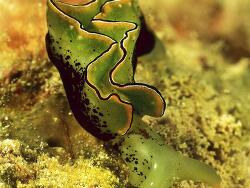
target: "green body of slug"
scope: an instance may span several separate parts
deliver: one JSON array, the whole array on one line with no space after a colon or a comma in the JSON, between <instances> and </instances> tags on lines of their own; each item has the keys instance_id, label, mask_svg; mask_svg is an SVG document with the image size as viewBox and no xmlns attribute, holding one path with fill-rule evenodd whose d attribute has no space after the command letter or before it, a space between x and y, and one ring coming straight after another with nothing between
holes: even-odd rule
<instances>
[{"instance_id":1,"label":"green body of slug","mask_svg":"<svg viewBox=\"0 0 250 188\"><path fill-rule=\"evenodd\" d=\"M165 145L163 139L156 134L143 123L141 119L143 115L147 115L158 117L164 113L165 107L165 102L157 90L147 85L135 83L134 78L134 69L135 65L137 40L141 32L141 20L142 16L135 0L94 0L82 5L71 5L55 0L48 0L48 4L47 19L49 32L46 38L47 50L51 60L59 70L71 108L78 122L88 131L100 139L105 140L110 140L115 139L119 143L122 156L127 163L131 170L130 177L130 182L132 185L145 188L150 187L167 187L171 185L173 177L185 178L204 181L213 185L219 183L219 178L211 168L203 164L193 160L184 158ZM194 172L190 173L188 167L193 167Z\"/></svg>"},{"instance_id":2,"label":"green body of slug","mask_svg":"<svg viewBox=\"0 0 250 188\"><path fill-rule=\"evenodd\" d=\"M59 70L63 80L68 80L64 83L72 108L76 115L77 119L89 125L83 126L93 134L102 139L107 140L114 138L117 135L124 135L130 128L134 114L143 115L161 116L164 111L164 102L162 98L155 90L148 86L134 83L134 72L133 68L134 52L135 45L140 31L139 9L132 1L107 1L93 1L83 6L74 6L56 1L48 1L48 21L49 33L47 38L50 57Z\"/></svg>"}]
</instances>

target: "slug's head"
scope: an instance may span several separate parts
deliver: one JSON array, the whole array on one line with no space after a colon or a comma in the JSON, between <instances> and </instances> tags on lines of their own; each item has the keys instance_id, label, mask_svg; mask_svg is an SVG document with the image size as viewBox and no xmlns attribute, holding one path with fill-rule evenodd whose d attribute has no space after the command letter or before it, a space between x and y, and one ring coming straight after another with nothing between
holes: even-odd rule
<instances>
[{"instance_id":1,"label":"slug's head","mask_svg":"<svg viewBox=\"0 0 250 188\"><path fill-rule=\"evenodd\" d=\"M82 1L81 5L74 5L55 0L48 0L47 20L48 24L48 33L46 41L48 53L51 60L58 69L60 73L71 108L78 122L88 131L97 137L103 140L108 140L127 133L132 124L134 116L139 116L148 115L157 117L163 114L165 107L165 102L157 90L150 86L134 82L134 71L135 55L146 53L141 48L143 41L147 46L146 41L136 39L140 36L145 36L145 32L141 35L141 14L139 9L135 0L118 0L114 1L106 0ZM140 52L136 53L136 48L140 43Z\"/></svg>"}]
</instances>

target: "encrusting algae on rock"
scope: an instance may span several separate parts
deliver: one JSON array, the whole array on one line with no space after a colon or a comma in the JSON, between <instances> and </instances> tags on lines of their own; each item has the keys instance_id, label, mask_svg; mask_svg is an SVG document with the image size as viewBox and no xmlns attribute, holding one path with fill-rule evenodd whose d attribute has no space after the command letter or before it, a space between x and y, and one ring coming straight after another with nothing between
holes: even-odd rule
<instances>
[{"instance_id":1,"label":"encrusting algae on rock","mask_svg":"<svg viewBox=\"0 0 250 188\"><path fill-rule=\"evenodd\" d=\"M78 187L127 187L128 170L118 156L106 151L103 142L97 140L82 129L75 120L70 109L58 74L44 54L44 49L30 48L28 44L37 46L28 42L35 40L43 42L42 33L46 28L39 30L34 23L30 22L37 35L30 38L30 34L23 31L22 35L29 36L22 50L9 45L5 37L1 39L1 48L5 51L0 55L5 68L0 68L0 106L0 136L1 140L0 153L0 187L10 187L59 186L54 183L60 179L61 187L82 185ZM249 59L246 57L240 60L231 59L224 54L223 43L212 45L193 36L189 38L187 36L180 38L173 20L160 27L152 27L157 23L150 20L164 19L155 14L147 14L146 19L166 47L166 59L155 61L150 57L143 57L139 59L140 63L137 65L136 80L146 82L158 88L166 100L168 107L166 112L162 118L156 119L148 117L143 118L152 128L164 136L166 143L182 154L196 159L214 167L222 178L221 188L234 187L240 187L245 188L250 186L249 178L249 121L249 106L247 102L249 98ZM20 11L15 11L15 23L24 24L20 18L24 17L28 20L26 13L30 6L37 6L30 1L26 0L23 8L19 1L13 1ZM181 181L177 180L173 186L183 188L208 187L202 183L187 181ZM41 1L39 11L31 13L35 19L45 11L45 1ZM8 11L8 4L1 4L5 13L11 16L13 12ZM147 12L147 2L142 2L142 10ZM177 1L170 6L177 6L179 1ZM158 10L153 5L151 11ZM8 31L3 31L8 39ZM99 182L92 181L94 176ZM164 28L171 32L163 32ZM45 180L50 177L51 182ZM44 14L41 20L45 20ZM11 62L16 66L10 66ZM7 26L11 28L11 23ZM70 175L70 179L66 177Z\"/></svg>"},{"instance_id":2,"label":"encrusting algae on rock","mask_svg":"<svg viewBox=\"0 0 250 188\"><path fill-rule=\"evenodd\" d=\"M88 159L84 159L80 157L72 164L64 160L63 163L61 158L66 153L62 148L58 148L56 152L58 156L49 156L49 154L37 154L40 152L30 149L28 154L25 150L26 146L15 140L5 139L0 144L0 153L1 157L0 162L1 181L3 186L20 187L80 187L101 187L99 186L106 188L111 187L115 187L119 182L118 178L115 176L107 169L101 168L93 164L98 160L108 160L106 153L101 153L94 158ZM83 174L89 174L87 176ZM25 155L29 154L28 157Z\"/></svg>"}]
</instances>

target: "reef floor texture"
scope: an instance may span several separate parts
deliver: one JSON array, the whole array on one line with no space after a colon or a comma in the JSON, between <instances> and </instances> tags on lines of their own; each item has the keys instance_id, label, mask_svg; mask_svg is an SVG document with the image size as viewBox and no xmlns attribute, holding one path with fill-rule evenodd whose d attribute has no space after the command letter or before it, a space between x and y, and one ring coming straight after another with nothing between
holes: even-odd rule
<instances>
[{"instance_id":1,"label":"reef floor texture","mask_svg":"<svg viewBox=\"0 0 250 188\"><path fill-rule=\"evenodd\" d=\"M144 117L151 127L164 136L167 144L184 155L204 162L214 167L222 179L221 188L250 188L250 182L250 21L250 0L235 1L225 0L206 0L202 1L186 0L168 0L146 1L140 0L141 9L145 14L146 21L159 38L154 54L138 58L136 80L153 85L160 90L167 102L167 108L163 117L156 119L148 117ZM45 49L44 37L47 31L45 17L46 4L45 0L12 0L8 1L0 0L0 135L0 187L99 187L104 188L127 187L128 170L122 160L114 152L105 150L105 143L96 139L80 127L70 110L60 77L56 69L48 59ZM198 182L177 180L173 186L177 188L202 188L207 186Z\"/></svg>"}]
</instances>

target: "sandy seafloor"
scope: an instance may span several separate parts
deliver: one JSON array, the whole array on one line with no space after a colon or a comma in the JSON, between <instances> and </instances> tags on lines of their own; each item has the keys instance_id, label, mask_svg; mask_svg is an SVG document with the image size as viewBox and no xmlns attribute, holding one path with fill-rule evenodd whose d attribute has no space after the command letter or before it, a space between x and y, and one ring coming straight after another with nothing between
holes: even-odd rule
<instances>
[{"instance_id":1,"label":"sandy seafloor","mask_svg":"<svg viewBox=\"0 0 250 188\"><path fill-rule=\"evenodd\" d=\"M162 48L157 48L153 55L138 59L136 78L138 82L148 83L158 88L163 95L167 102L166 112L162 118L155 119L148 117L144 118L154 129L165 136L167 144L179 151L183 154L204 162L214 167L222 179L221 188L250 188L250 182L250 44L250 0L233 1L229 0L165 0L145 1L141 0L140 4L147 22L165 47L165 56ZM72 115L65 94L59 74L46 55L44 40L46 32L45 10L46 6L45 0L0 0L0 187L125 187L127 183L128 169L118 156L106 152L103 147L103 143L90 135L81 128ZM186 188L202 188L207 186L199 182L185 181L176 182L173 187Z\"/></svg>"}]
</instances>

